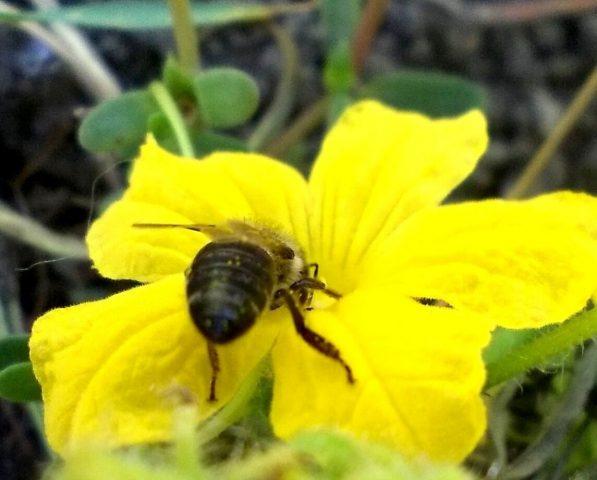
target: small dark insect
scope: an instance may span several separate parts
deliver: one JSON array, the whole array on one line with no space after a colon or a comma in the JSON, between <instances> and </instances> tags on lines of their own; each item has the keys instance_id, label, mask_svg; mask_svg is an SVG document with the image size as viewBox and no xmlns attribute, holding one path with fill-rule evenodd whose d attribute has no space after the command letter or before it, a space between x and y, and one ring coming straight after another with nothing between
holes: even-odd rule
<instances>
[{"instance_id":1,"label":"small dark insect","mask_svg":"<svg viewBox=\"0 0 597 480\"><path fill-rule=\"evenodd\" d=\"M139 228L183 228L204 233L213 240L198 252L186 273L186 292L190 316L198 329L207 340L208 354L212 372L209 401L216 401L216 382L220 368L216 345L228 343L245 333L265 310L278 308L285 304L289 310L297 332L305 342L318 351L342 365L351 384L355 381L350 367L342 358L337 346L306 326L302 311L310 309L314 291L319 290L334 298L340 298L340 294L328 288L325 283L317 279L318 264L306 264L302 250L290 240L272 229L239 221L230 221L223 226L193 224L189 225L138 223L132 226ZM313 275L309 274L313 266Z\"/></svg>"},{"instance_id":2,"label":"small dark insect","mask_svg":"<svg viewBox=\"0 0 597 480\"><path fill-rule=\"evenodd\" d=\"M441 299L438 299L426 297L413 297L414 300L423 305L427 306L431 306L445 308L453 308L453 306L449 304L449 303Z\"/></svg>"}]
</instances>

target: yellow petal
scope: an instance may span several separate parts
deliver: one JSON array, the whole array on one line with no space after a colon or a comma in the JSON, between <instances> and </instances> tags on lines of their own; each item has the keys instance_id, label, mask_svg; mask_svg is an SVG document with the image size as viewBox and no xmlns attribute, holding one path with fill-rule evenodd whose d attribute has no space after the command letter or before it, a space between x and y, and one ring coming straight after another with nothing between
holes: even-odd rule
<instances>
[{"instance_id":1,"label":"yellow petal","mask_svg":"<svg viewBox=\"0 0 597 480\"><path fill-rule=\"evenodd\" d=\"M112 204L106 211L92 226L87 236L87 241L90 256L93 260L95 266L103 276L116 279L128 278L143 282L150 282L158 280L170 274L179 273L186 269L196 254L209 240L204 234L180 228L159 229L139 228L132 227L134 223L144 223L189 224L194 222L174 211L154 204L150 204L125 198Z\"/></svg>"},{"instance_id":2,"label":"yellow petal","mask_svg":"<svg viewBox=\"0 0 597 480\"><path fill-rule=\"evenodd\" d=\"M129 186L122 199L116 202L91 228L87 238L91 258L101 274L110 278L134 279L141 281L154 281L166 275L183 271L194 254L207 240L203 234L177 229L141 229L132 227L134 223L222 224L231 219L248 220L275 227L293 236L301 246L307 247L307 226L305 206L306 184L301 175L289 166L260 155L236 153L216 153L202 160L179 157L161 149L150 136L134 165Z\"/></svg>"},{"instance_id":3,"label":"yellow petal","mask_svg":"<svg viewBox=\"0 0 597 480\"><path fill-rule=\"evenodd\" d=\"M472 171L487 145L486 124L483 115L475 110L454 119L433 120L416 113L398 112L373 101L364 101L348 109L326 137L309 181L312 207L310 213L313 260L319 262L328 281L337 288L347 292L358 275L357 265L371 244L386 236L410 215L425 207L438 204Z\"/></svg>"},{"instance_id":4,"label":"yellow petal","mask_svg":"<svg viewBox=\"0 0 597 480\"><path fill-rule=\"evenodd\" d=\"M533 199L532 204L544 212L549 211L548 218L550 222L556 220L567 225L567 228L576 228L585 232L597 241L597 197L580 192L563 191L542 195Z\"/></svg>"},{"instance_id":5,"label":"yellow petal","mask_svg":"<svg viewBox=\"0 0 597 480\"><path fill-rule=\"evenodd\" d=\"M312 312L308 319L309 326L335 344L354 372L356 383L350 386L340 365L312 349L290 329L284 329L272 352L275 377L271 418L276 433L285 438L304 428L320 426L334 426L372 440L383 442L408 455L426 455L435 460L459 461L472 450L485 429L485 411L479 395L484 381L484 369L480 352L489 339L489 326L482 321L448 308L426 307L396 294L395 289L358 290L340 300L332 309Z\"/></svg>"},{"instance_id":6,"label":"yellow petal","mask_svg":"<svg viewBox=\"0 0 597 480\"><path fill-rule=\"evenodd\" d=\"M88 441L104 443L108 446L169 440L172 431L173 411L183 403L193 402L198 406L199 420L204 419L229 400L242 381L272 345L278 320L271 314L264 317L245 335L230 345L218 346L221 368L217 383L218 402L207 402L211 373L204 339L196 330L187 313L183 274L170 276L149 285L141 286L103 300L51 311L35 322L30 343L31 357L35 373L42 386L45 411L46 432L51 446L59 452Z\"/></svg>"},{"instance_id":7,"label":"yellow petal","mask_svg":"<svg viewBox=\"0 0 597 480\"><path fill-rule=\"evenodd\" d=\"M588 225L594 228L597 216L589 222L587 214L597 200L591 197L558 194L522 202L510 202L498 200L473 202L430 209L411 218L370 259L361 278L363 285L392 284L410 296L438 298L446 301L455 307L490 317L498 324L510 328L532 328L564 320L584 307L597 286L597 242L587 234Z\"/></svg>"}]
</instances>

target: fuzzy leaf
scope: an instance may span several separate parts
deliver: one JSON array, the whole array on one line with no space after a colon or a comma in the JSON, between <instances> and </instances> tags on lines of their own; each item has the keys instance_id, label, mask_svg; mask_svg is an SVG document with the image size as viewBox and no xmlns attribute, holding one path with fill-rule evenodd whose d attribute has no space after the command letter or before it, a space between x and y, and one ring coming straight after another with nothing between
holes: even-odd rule
<instances>
[{"instance_id":1,"label":"fuzzy leaf","mask_svg":"<svg viewBox=\"0 0 597 480\"><path fill-rule=\"evenodd\" d=\"M239 125L248 120L256 111L259 101L259 91L256 83L249 75L237 69L222 67L203 71L195 80L195 92L197 96L202 119L209 125L216 128L227 128Z\"/></svg>"},{"instance_id":2,"label":"fuzzy leaf","mask_svg":"<svg viewBox=\"0 0 597 480\"><path fill-rule=\"evenodd\" d=\"M158 112L159 108L150 93L144 90L137 90L127 92L114 99L101 103L90 112L81 124L78 134L81 145L86 149L94 153L110 153L125 157L134 155L145 137L148 127L148 120L154 113Z\"/></svg>"},{"instance_id":3,"label":"fuzzy leaf","mask_svg":"<svg viewBox=\"0 0 597 480\"><path fill-rule=\"evenodd\" d=\"M24 334L22 335L13 335L0 339L0 371L12 364L20 362L24 362L29 360L29 350L28 345L29 335Z\"/></svg>"}]
</instances>

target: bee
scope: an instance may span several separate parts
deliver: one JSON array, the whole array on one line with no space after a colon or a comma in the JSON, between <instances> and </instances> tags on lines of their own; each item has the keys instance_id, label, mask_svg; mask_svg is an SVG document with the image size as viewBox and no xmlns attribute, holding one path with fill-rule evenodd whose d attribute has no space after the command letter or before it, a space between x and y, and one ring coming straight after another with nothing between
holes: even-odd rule
<instances>
[{"instance_id":1,"label":"bee","mask_svg":"<svg viewBox=\"0 0 597 480\"><path fill-rule=\"evenodd\" d=\"M318 265L306 262L303 252L296 243L275 229L242 221L230 221L221 226L202 224L163 224L141 223L132 224L137 228L181 228L204 233L212 240L198 251L186 273L186 294L189 314L194 324L207 341L207 350L212 373L210 385L209 401L216 401L216 383L220 369L217 346L231 342L246 333L264 311L285 305L290 313L297 333L306 343L319 352L339 363L344 368L349 384L356 382L351 369L343 359L338 348L331 342L307 326L303 312L310 309L314 291L320 291L337 300L342 296L317 278Z\"/></svg>"}]
</instances>

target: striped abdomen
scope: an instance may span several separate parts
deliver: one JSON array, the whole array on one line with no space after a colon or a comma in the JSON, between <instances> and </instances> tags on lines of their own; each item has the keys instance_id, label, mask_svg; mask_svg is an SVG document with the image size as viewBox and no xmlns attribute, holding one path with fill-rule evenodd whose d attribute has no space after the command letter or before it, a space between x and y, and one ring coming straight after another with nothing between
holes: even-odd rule
<instances>
[{"instance_id":1,"label":"striped abdomen","mask_svg":"<svg viewBox=\"0 0 597 480\"><path fill-rule=\"evenodd\" d=\"M266 307L274 289L274 264L272 258L263 248L251 243L239 241L235 242L212 242L198 252L187 275L187 285L186 290L190 314L196 326L206 338L216 343L225 343L234 339L241 335L252 326L256 319Z\"/></svg>"}]
</instances>

